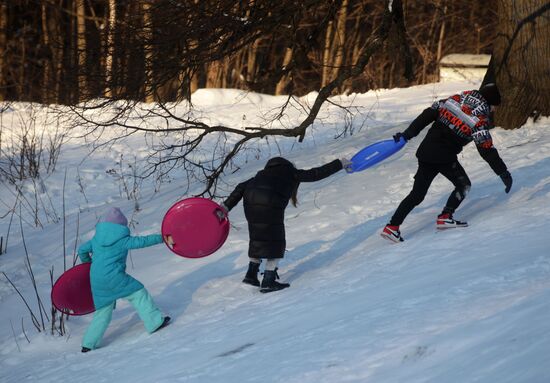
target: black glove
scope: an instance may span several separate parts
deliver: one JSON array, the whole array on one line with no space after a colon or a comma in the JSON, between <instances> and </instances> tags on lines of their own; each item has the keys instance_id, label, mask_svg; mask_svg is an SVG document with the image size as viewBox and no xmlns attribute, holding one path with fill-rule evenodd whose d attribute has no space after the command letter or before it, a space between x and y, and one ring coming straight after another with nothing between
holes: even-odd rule
<instances>
[{"instance_id":1,"label":"black glove","mask_svg":"<svg viewBox=\"0 0 550 383\"><path fill-rule=\"evenodd\" d=\"M506 170L506 171L499 175L505 185L505 192L508 194L512 186L513 181L510 172Z\"/></svg>"},{"instance_id":2,"label":"black glove","mask_svg":"<svg viewBox=\"0 0 550 383\"><path fill-rule=\"evenodd\" d=\"M400 141L401 137L406 141L408 141L407 137L403 134L404 133L399 132L394 135L393 136L394 142L398 143Z\"/></svg>"}]
</instances>

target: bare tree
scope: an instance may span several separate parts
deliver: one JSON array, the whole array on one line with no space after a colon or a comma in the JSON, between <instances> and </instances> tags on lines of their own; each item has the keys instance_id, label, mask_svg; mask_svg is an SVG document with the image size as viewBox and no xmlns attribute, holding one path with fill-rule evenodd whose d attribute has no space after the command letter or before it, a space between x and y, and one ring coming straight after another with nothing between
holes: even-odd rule
<instances>
[{"instance_id":1,"label":"bare tree","mask_svg":"<svg viewBox=\"0 0 550 383\"><path fill-rule=\"evenodd\" d=\"M382 48L393 26L404 34L402 5L400 0L388 1L380 17L378 26L364 42L356 56L356 61L340 67L337 73L333 71L334 78L320 89L317 97L311 106L299 104L299 100L291 95L274 118L280 118L285 112L285 108L291 103L307 111L307 115L301 123L296 126L287 128L269 128L270 120L259 126L238 127L210 125L195 117L191 106L186 115L175 114L172 107L163 103L149 107L141 113L135 103L117 104L118 113L112 118L106 113L101 113L94 104L84 109L72 108L79 118L75 123L79 126L86 126L91 133L97 134L106 129L117 126L122 134L115 139L140 131L152 134L169 135L168 143L157 146L149 174L167 163L178 164L182 167L190 170L190 176L206 183L203 194L214 195L219 177L231 163L233 159L249 142L267 137L296 137L300 142L304 140L307 129L313 124L324 102L347 81L361 75L372 56ZM194 66L197 59L199 63L211 61L214 66L210 68L214 77L220 74L218 67L222 62L229 63L235 52L245 45L253 44L265 34L281 23L286 23L285 33L295 37L300 27L294 22L297 14L305 12L317 2L311 0L303 4L299 4L290 12L275 1L265 8L243 9L233 5L223 9L223 13L215 15L221 18L218 29L209 30L210 34L202 36L202 45L198 47L187 47L186 55L181 56L187 65ZM289 62L283 62L284 67L275 69L277 81L301 64L297 60L310 60L304 55L307 51L307 41L322 36L322 31L313 26L309 34L296 39L297 43L293 45L294 54ZM201 145L208 139L218 140L215 152L201 155ZM146 122L150 117L165 119L165 127L152 126ZM169 74L157 71L155 81L171 77L172 66L163 67ZM238 15L249 10L258 19L244 19ZM98 107L111 107L108 102ZM231 141L227 140L228 136L236 137ZM156 34L152 39L162 38ZM198 33L192 29L189 33ZM200 30L204 35L208 31ZM170 20L164 19L166 25ZM217 2L216 7L222 6Z\"/></svg>"}]
</instances>

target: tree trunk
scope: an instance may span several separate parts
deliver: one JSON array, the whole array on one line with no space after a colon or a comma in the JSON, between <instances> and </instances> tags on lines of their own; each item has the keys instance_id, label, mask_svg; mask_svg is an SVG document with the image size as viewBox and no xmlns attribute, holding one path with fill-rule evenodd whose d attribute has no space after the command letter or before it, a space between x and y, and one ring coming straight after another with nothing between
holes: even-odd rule
<instances>
[{"instance_id":1,"label":"tree trunk","mask_svg":"<svg viewBox=\"0 0 550 383\"><path fill-rule=\"evenodd\" d=\"M344 46L346 39L346 26L348 11L348 0L343 0L340 9L338 19L338 23L335 36L334 37L334 43L336 44L336 48L334 60L334 64L332 69L331 80L337 77L344 60Z\"/></svg>"},{"instance_id":2,"label":"tree trunk","mask_svg":"<svg viewBox=\"0 0 550 383\"><path fill-rule=\"evenodd\" d=\"M253 43L248 50L247 60L246 73L246 83L254 83L257 71L256 67L257 53L260 42L260 39L256 39Z\"/></svg>"},{"instance_id":3,"label":"tree trunk","mask_svg":"<svg viewBox=\"0 0 550 383\"><path fill-rule=\"evenodd\" d=\"M54 94L55 102L60 103L64 100L61 94L61 82L64 65L65 44L59 43L66 40L65 34L63 33L64 29L61 22L61 12L57 9L54 11L55 19L50 12L50 17L52 29L53 39L57 42L52 45L52 66L54 70L53 79L55 85L54 88Z\"/></svg>"},{"instance_id":4,"label":"tree trunk","mask_svg":"<svg viewBox=\"0 0 550 383\"><path fill-rule=\"evenodd\" d=\"M25 77L26 79L25 65L21 65L20 64L18 73L19 75L17 82L17 91L20 97L23 98L25 97ZM26 63L26 55L27 51L26 46L26 42L24 38L20 38L21 44L21 63Z\"/></svg>"},{"instance_id":5,"label":"tree trunk","mask_svg":"<svg viewBox=\"0 0 550 383\"><path fill-rule=\"evenodd\" d=\"M87 86L87 70L86 66L87 62L86 48L86 39L85 0L77 0L76 4L77 22L77 39L78 83L78 99L83 100L87 99L89 92Z\"/></svg>"},{"instance_id":6,"label":"tree trunk","mask_svg":"<svg viewBox=\"0 0 550 383\"><path fill-rule=\"evenodd\" d=\"M7 35L6 37L7 29L7 17L8 19L7 10L7 6L5 2L0 5L0 101L6 101L6 84L5 75L6 71L5 66L5 59L7 40Z\"/></svg>"},{"instance_id":7,"label":"tree trunk","mask_svg":"<svg viewBox=\"0 0 550 383\"><path fill-rule=\"evenodd\" d=\"M332 34L333 28L333 23L331 20L328 24L327 29L325 35L324 45L322 66L322 70L321 87L326 86L330 81L329 75L330 73L330 68L329 66L331 62L331 50L333 38Z\"/></svg>"},{"instance_id":8,"label":"tree trunk","mask_svg":"<svg viewBox=\"0 0 550 383\"><path fill-rule=\"evenodd\" d=\"M199 77L197 73L195 71L192 75L190 85L189 91L189 95L190 95L199 89L200 85ZM180 101L182 99L188 98L190 97L180 97Z\"/></svg>"},{"instance_id":9,"label":"tree trunk","mask_svg":"<svg viewBox=\"0 0 550 383\"><path fill-rule=\"evenodd\" d=\"M44 64L42 69L43 73L42 80L42 90L41 101L48 104L56 101L52 85L53 84L52 77L52 67L53 63L51 57L54 55L47 55L50 57L46 60L44 60ZM48 22L49 19L47 10L48 10L47 6L43 2L41 10L42 32L42 38L43 44L46 50L51 51L49 23Z\"/></svg>"},{"instance_id":10,"label":"tree trunk","mask_svg":"<svg viewBox=\"0 0 550 383\"><path fill-rule=\"evenodd\" d=\"M494 48L492 63L497 85L501 88L502 102L495 113L497 125L507 129L519 128L531 116L541 115L550 116L550 71L549 67L550 47L550 3L545 0L527 0L512 2L505 0L499 0L498 32Z\"/></svg>"},{"instance_id":11,"label":"tree trunk","mask_svg":"<svg viewBox=\"0 0 550 383\"><path fill-rule=\"evenodd\" d=\"M152 45L153 35L153 29L151 13L151 4L147 1L142 2L143 22L143 33L145 69L145 81L144 88L145 97L144 101L151 104L154 100L153 87L153 49Z\"/></svg>"},{"instance_id":12,"label":"tree trunk","mask_svg":"<svg viewBox=\"0 0 550 383\"><path fill-rule=\"evenodd\" d=\"M113 95L113 67L114 45L114 39L116 24L116 0L109 0L108 18L108 22L104 38L105 42L105 50L106 54L105 61L105 77L104 96L107 98L111 98Z\"/></svg>"},{"instance_id":13,"label":"tree trunk","mask_svg":"<svg viewBox=\"0 0 550 383\"><path fill-rule=\"evenodd\" d=\"M284 74L278 82L276 86L275 94L277 95L286 94L287 92L287 87L289 83L290 79L289 74ZM283 62L282 69L286 69L290 63L292 59L293 53L293 49L289 46L286 50Z\"/></svg>"},{"instance_id":14,"label":"tree trunk","mask_svg":"<svg viewBox=\"0 0 550 383\"><path fill-rule=\"evenodd\" d=\"M443 6L443 21L440 30L438 42L436 58L436 62L439 63L443 55L443 45L445 37L446 21L445 23L447 11L447 6Z\"/></svg>"},{"instance_id":15,"label":"tree trunk","mask_svg":"<svg viewBox=\"0 0 550 383\"><path fill-rule=\"evenodd\" d=\"M223 69L223 65L221 60L210 62L207 67L206 84L206 88L219 88L223 87L222 84Z\"/></svg>"}]
</instances>

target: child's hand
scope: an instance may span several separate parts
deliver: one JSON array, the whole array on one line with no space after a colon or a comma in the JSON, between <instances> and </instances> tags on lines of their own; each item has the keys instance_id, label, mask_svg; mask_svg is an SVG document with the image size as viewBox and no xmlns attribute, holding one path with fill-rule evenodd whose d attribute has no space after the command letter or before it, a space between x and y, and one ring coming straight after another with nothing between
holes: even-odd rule
<instances>
[{"instance_id":1,"label":"child's hand","mask_svg":"<svg viewBox=\"0 0 550 383\"><path fill-rule=\"evenodd\" d=\"M353 173L353 163L349 160L347 158L343 158L339 160L342 164L343 169L348 173L348 174Z\"/></svg>"},{"instance_id":2,"label":"child's hand","mask_svg":"<svg viewBox=\"0 0 550 383\"><path fill-rule=\"evenodd\" d=\"M225 211L222 204L222 209L216 209L215 212L216 215L220 221L222 221L226 218L227 214L227 213L226 209Z\"/></svg>"},{"instance_id":3,"label":"child's hand","mask_svg":"<svg viewBox=\"0 0 550 383\"><path fill-rule=\"evenodd\" d=\"M167 245L171 248L173 248L174 244L174 243L173 239L171 235L168 235L164 236L164 239Z\"/></svg>"}]
</instances>

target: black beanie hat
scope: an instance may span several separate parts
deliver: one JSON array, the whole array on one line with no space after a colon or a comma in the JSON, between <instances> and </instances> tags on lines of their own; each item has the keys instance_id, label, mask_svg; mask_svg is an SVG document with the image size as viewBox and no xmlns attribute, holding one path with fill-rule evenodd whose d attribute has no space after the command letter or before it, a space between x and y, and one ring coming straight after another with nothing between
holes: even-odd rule
<instances>
[{"instance_id":1,"label":"black beanie hat","mask_svg":"<svg viewBox=\"0 0 550 383\"><path fill-rule=\"evenodd\" d=\"M265 168L266 169L271 167L280 166L286 166L294 168L294 165L288 160L282 157L276 157L272 158L266 163Z\"/></svg>"},{"instance_id":2,"label":"black beanie hat","mask_svg":"<svg viewBox=\"0 0 550 383\"><path fill-rule=\"evenodd\" d=\"M484 85L478 90L481 94L487 101L490 105L500 105L501 101L501 96L497 86L495 83L489 83Z\"/></svg>"}]
</instances>

